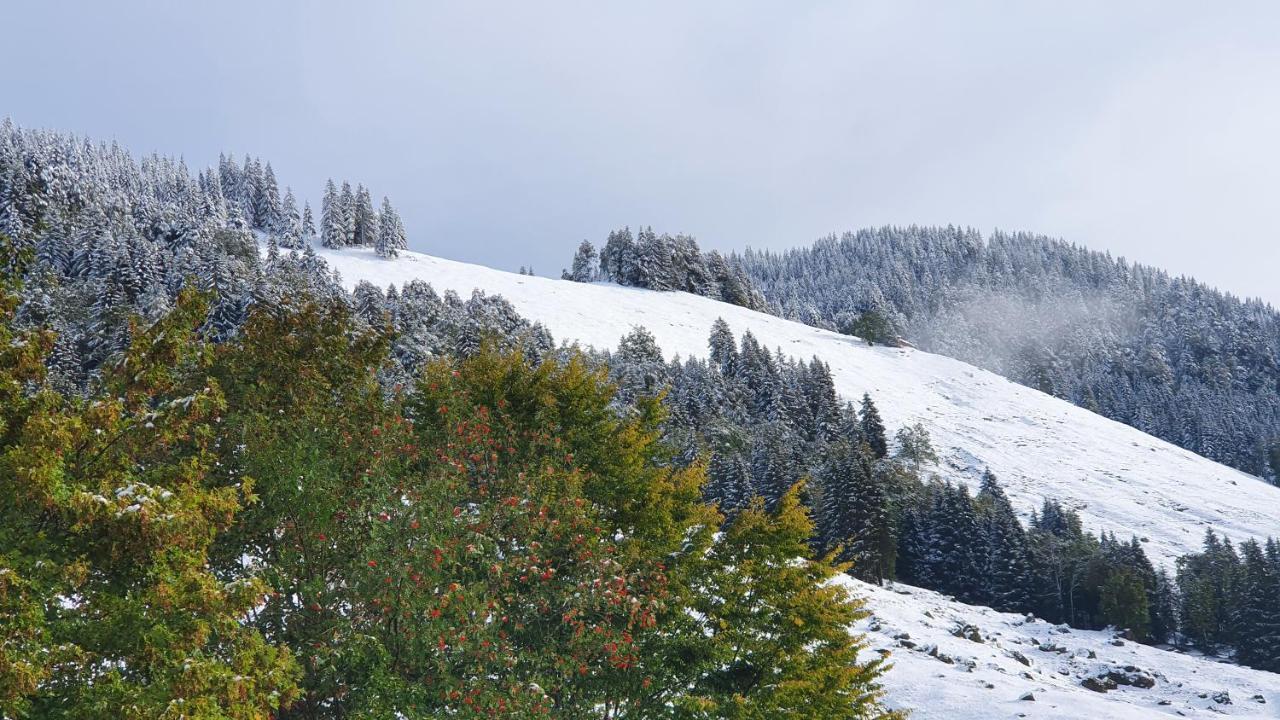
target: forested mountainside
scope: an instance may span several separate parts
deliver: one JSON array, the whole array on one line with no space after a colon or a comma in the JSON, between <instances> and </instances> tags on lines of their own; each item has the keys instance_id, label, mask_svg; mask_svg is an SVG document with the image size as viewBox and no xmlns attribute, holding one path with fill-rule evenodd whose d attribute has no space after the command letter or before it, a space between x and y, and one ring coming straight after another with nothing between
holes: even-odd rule
<instances>
[{"instance_id":1,"label":"forested mountainside","mask_svg":"<svg viewBox=\"0 0 1280 720\"><path fill-rule=\"evenodd\" d=\"M136 163L120 149L49 133L17 130L6 122L0 143L0 627L0 717L380 717L680 717L783 716L809 712L851 720L898 717L882 708L883 657L859 658L866 644L848 628L865 614L860 601L830 579L844 568L808 551L814 527L794 487L766 508L761 500L737 509L730 525L703 499L704 466L671 462L658 430L664 412L652 395L621 404L596 360L570 349L555 352L547 332L521 319L504 300L476 292L466 301L418 280L383 290L365 282L345 291L313 247L305 220L283 223L257 206L274 185L243 181L230 161L192 177L179 161L155 157ZM321 221L325 247L364 247L383 263L395 263L399 224L386 209L369 217L365 193L330 190Z\"/></svg>"},{"instance_id":2,"label":"forested mountainside","mask_svg":"<svg viewBox=\"0 0 1280 720\"><path fill-rule=\"evenodd\" d=\"M398 625L376 630L370 657L350 655L355 646L311 632L309 618L349 603L363 608L342 631L365 632L391 600L378 583L400 583L371 557L329 558L337 586L308 579L311 568L271 530L273 522L304 526L320 552L394 517L399 530L420 521L383 502L419 470L417 441L446 460L447 507L468 507L524 523L535 507L467 495L466 484L525 470L552 473L542 490L582 494L592 505L586 515L570 509L565 521L590 525L657 502L681 509L661 534L685 521L705 531L710 506L724 513L726 532L712 545L719 583L777 581L791 594L837 571L825 555L852 562L855 575L873 581L900 578L974 602L1088 628L1123 627L1136 639L1228 652L1257 668L1276 669L1273 595L1280 587L1280 547L1260 535L1238 547L1209 532L1202 553L1184 555L1173 574L1152 564L1141 540L1088 529L1077 510L1046 496L1024 524L994 473L983 473L976 494L955 479L981 467L968 465L946 481L925 427L907 422L888 427L879 414L899 401L893 394L840 398L827 361L796 359L752 335L666 300L688 298L718 311L748 313L755 327L792 323L711 300L510 276L524 283L646 297L647 318L694 328L707 319L706 357L666 360L653 334L637 328L618 341L624 318L607 302L592 309L614 333L594 354L556 347L548 331L472 280L437 294L420 273L425 257L404 250L403 229L387 201L375 212L366 190L326 189L319 234L287 189L281 203L270 166L253 159L191 174L180 161L152 157L137 163L122 149L5 124L0 135L0 236L15 239L22 295L4 308L8 349L22 360L4 391L16 398L4 427L68 421L87 432L104 421L127 441L99 449L125 470L94 481L77 453L65 469L75 492L45 498L63 513L57 542L85 542L86 553L172 497L157 481L181 457L145 443L150 415L171 419L176 443L190 425L219 438L200 472L230 483L241 473L268 482L316 473L327 485L274 484L266 508L248 513L249 524L204 528L233 545L194 545L183 571L201 575L201 554L212 558L220 582L279 583L269 613L257 615L238 637L310 657L301 685L318 699L285 716L325 717L334 703L378 708L377 683L411 683L422 668L379 662L411 645L457 671L470 673L444 640L430 642ZM861 695L760 698L761 706L843 701L874 711L880 665L851 665L857 642L811 643L827 624L799 632L793 659L772 659L787 673L810 661L846 669L836 682ZM617 691L599 672L655 666L655 645L629 653L587 653L568 670L587 666L585 698ZM709 659L660 678L673 693L701 682L699 703L733 685ZM43 524L38 477L22 475L5 527L33 528ZM643 232L646 243L688 251L683 271L652 275L674 289L714 267L691 243ZM735 553L757 541L782 558L808 552L816 559L803 578L770 576L771 559ZM92 589L107 603L148 581L122 565L106 564ZM690 565L676 607L715 612L725 587L698 586ZM25 624L71 580L43 576L20 596ZM178 417L192 399L218 404L226 391L230 430L208 426L207 417ZM492 430L509 443L534 443L515 465L487 465ZM80 620L71 606L20 632L67 636ZM579 471L637 484L581 486L540 465L550 459ZM24 579L64 548L30 545L18 531ZM404 563L435 562L435 583L451 576L422 547L380 544ZM608 459L595 447L620 426L645 439ZM585 566L534 595L534 604L587 580L601 568ZM283 677L298 670L280 655L270 672L277 702L299 691ZM750 288L735 268L698 292L723 301L725 288ZM337 507L362 502L360 527L346 529L346 510L310 517L311 502ZM5 436L5 457L16 463L41 448L20 434ZM156 470L142 484L128 483L130 452L146 454ZM82 648L88 658L130 652L105 633ZM553 423L535 411L546 391L570 414ZM458 691L494 710L505 700L463 683ZM247 537L269 569L237 567ZM775 630L736 618L743 632L725 643L766 636ZM341 500L353 474L372 489L365 499ZM796 612L839 597L810 593L782 612ZM545 314L563 315L562 301L552 290L538 297ZM624 267L621 236L615 232L606 267ZM506 602L486 579L472 601ZM432 600L411 593L403 612L428 612ZM591 529L591 543L617 537L623 524ZM624 621L600 630L620 639L640 634ZM80 417L116 396L137 404ZM522 637L534 662L567 663L538 653L536 638ZM492 641L483 622L457 642ZM334 467L309 465L317 448L336 457ZM612 386L577 376L589 367L605 371ZM528 560L545 583L555 575L534 553ZM640 582L654 555L631 555ZM1195 478L1201 489L1230 492L1220 479ZM946 462L969 452L952 433ZM181 339L200 351L186 359L169 346ZM218 382L184 397L205 371ZM457 711L463 698L445 696L432 706ZM165 682L179 683L177 666L161 664ZM296 427L288 419L296 409L316 421ZM280 403L299 387L306 391L288 411ZM483 571L466 551L450 561ZM231 430L264 435L239 446ZM1215 505L1205 509L1226 525L1235 521ZM838 605L845 620L861 613L854 603ZM82 540L73 539L75 522L94 527ZM332 427L323 438L309 438L307 427ZM1163 516L1135 508L1144 523ZM215 502L198 492L182 502ZM544 695L519 700L543 708ZM1250 534L1270 525L1246 522Z\"/></svg>"},{"instance_id":3,"label":"forested mountainside","mask_svg":"<svg viewBox=\"0 0 1280 720\"><path fill-rule=\"evenodd\" d=\"M57 338L49 357L50 384L75 394L95 392L101 374L128 347L136 330L128 320L135 312L150 323L164 317L187 284L215 293L201 331L215 342L233 339L255 306L273 307L295 296L334 300L350 306L354 320L371 329L389 327L389 362L378 369L384 387L411 387L426 362L441 356L469 357L486 338L537 363L556 349L549 332L521 318L505 300L477 292L466 302L451 292L441 297L421 279L383 289L363 280L346 293L311 245L318 240L325 248L365 247L385 259L395 256L398 243L381 246L372 230L395 216L372 211L367 190L326 188L318 238L310 226L308 205L299 217L291 191L282 205L270 165L250 158L241 167L229 159L192 177L183 164L156 157L137 164L120 148L87 144L65 136L7 128L4 193L7 227L34 256L17 319L25 327L53 329ZM804 497L818 523L817 550L842 549L842 559L856 561L862 578L894 579L899 545L909 550L904 556L976 558L984 554L962 530L937 539L906 519L946 493L949 505L968 503L949 487L930 487L900 463L888 464L888 434L869 395L856 408L837 397L829 370L821 361L800 362L764 347L748 332L739 345L725 323L718 323L711 336L712 360L666 364L652 335L639 328L599 358L619 388L617 404L629 408L670 388L664 434L682 468L709 458L707 498L729 513L743 511L759 496L773 509L792 486L811 474L815 479ZM1009 577L986 578L968 560L936 576L962 578L966 600L1002 597L1018 584L1046 588L998 606L1023 612L1042 608L1051 619L1092 626L1108 622L1097 603L1048 591L1044 563L1031 565L1030 545L1005 501L999 543L1014 543L1021 569ZM695 245L644 230L635 242L628 230L612 233L601 264L607 276L668 288L681 286L655 266L706 279L717 298L721 287L742 288L714 253L708 269ZM1130 567L1128 559L1101 560L1105 546L1083 545L1074 563ZM681 246L689 250L687 263L653 264L653 258ZM927 433L908 430L902 441L927 456ZM1153 571L1132 575L1154 597L1160 589ZM1153 636L1165 640L1169 621L1157 617ZM941 589L920 570L906 575ZM1151 567L1139 548L1136 568Z\"/></svg>"},{"instance_id":4,"label":"forested mountainside","mask_svg":"<svg viewBox=\"0 0 1280 720\"><path fill-rule=\"evenodd\" d=\"M58 338L50 356L51 383L65 390L85 392L107 362L129 345L132 313L152 322L165 314L186 285L215 294L203 331L220 340L235 334L255 302L275 303L287 295L346 299L367 318L370 287L344 292L330 267L313 252L315 240L327 247L369 247L382 257L393 257L405 244L403 225L387 200L375 212L367 190L344 182L340 192L331 181L326 188L317 232L309 203L299 212L292 190L280 191L270 164L248 157L241 165L224 156L218 166L192 174L181 160L152 156L137 160L125 149L52 132L20 129L7 120L0 124L0 231L33 254L16 320L26 326L55 329ZM429 358L479 346L481 338L491 334L536 356L552 347L546 332L522 321L504 300L477 294L465 301L454 294L437 295L426 283L408 283L387 298L378 293L379 312L390 306L400 329L392 354L399 360L399 380L405 380Z\"/></svg>"},{"instance_id":5,"label":"forested mountainside","mask_svg":"<svg viewBox=\"0 0 1280 720\"><path fill-rule=\"evenodd\" d=\"M1280 314L1260 300L1241 300L1192 280L1036 234L996 232L985 238L972 228L911 226L871 229L823 239L811 247L780 252L747 251L733 257L746 269L774 312L808 324L887 339L899 334L921 348L978 365L1247 472L1280 483Z\"/></svg>"},{"instance_id":6,"label":"forested mountainside","mask_svg":"<svg viewBox=\"0 0 1280 720\"><path fill-rule=\"evenodd\" d=\"M1242 602L1268 607L1280 556L1258 564L1255 548L1267 557L1266 544L1248 542L1275 532L1279 489L1135 430L958 361L907 349L870 347L840 335L695 295L636 291L610 284L576 283L509 273L410 252L388 262L366 249L319 250L352 289L374 280L400 286L424 278L458 293L479 288L504 295L523 316L543 322L557 336L597 348L617 348L603 355L624 413L637 400L663 390L669 417L661 429L676 463L707 457L707 496L729 515L753 496L773 502L791 481L808 475L805 496L816 524L813 543L816 550L839 548L859 578L902 578L972 602L1029 612L1088 628L1118 622L1138 637L1186 642L1183 628L1201 628L1197 647L1236 648L1241 640L1265 654L1273 633L1242 630ZM1232 530L1230 543L1205 527ZM1120 620L1108 613L1132 611L1137 615Z\"/></svg>"}]
</instances>

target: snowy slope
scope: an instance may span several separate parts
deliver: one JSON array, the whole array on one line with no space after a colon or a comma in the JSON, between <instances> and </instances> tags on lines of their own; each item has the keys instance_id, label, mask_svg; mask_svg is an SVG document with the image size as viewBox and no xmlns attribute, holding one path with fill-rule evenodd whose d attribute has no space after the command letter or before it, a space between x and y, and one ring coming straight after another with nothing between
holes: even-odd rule
<instances>
[{"instance_id":1,"label":"snowy slope","mask_svg":"<svg viewBox=\"0 0 1280 720\"><path fill-rule=\"evenodd\" d=\"M867 599L872 617L860 624L874 651L888 651L893 666L884 678L890 706L911 709L913 720L980 720L1023 717L1080 720L1231 716L1267 718L1280 717L1280 679L1278 675L1116 639L1111 632L1076 630L993 610L957 603L935 593L904 585L891 589L843 578L856 594ZM1107 677L1122 680L1109 689L1105 679L1089 690L1081 683Z\"/></svg>"},{"instance_id":2,"label":"snowy slope","mask_svg":"<svg viewBox=\"0 0 1280 720\"><path fill-rule=\"evenodd\" d=\"M450 288L466 298L474 288L506 297L525 318L543 323L558 341L576 341L585 346L612 348L634 325L649 328L666 355L705 356L711 323L722 316L737 335L748 329L765 345L801 359L816 356L830 365L837 391L849 399L868 391L875 397L891 430L917 420L926 424L942 459L942 473L969 482L987 465L997 474L1017 508L1026 515L1048 496L1078 509L1089 530L1139 536L1153 561L1169 562L1177 555L1197 549L1207 526L1237 539L1280 535L1280 489L1116 422L953 359L909 349L870 347L855 339L690 294L657 292L606 284L587 284L514 274L414 253L385 261L367 249L317 250L339 272L348 288L363 279L383 287L421 278L440 292Z\"/></svg>"},{"instance_id":3,"label":"snowy slope","mask_svg":"<svg viewBox=\"0 0 1280 720\"><path fill-rule=\"evenodd\" d=\"M854 339L696 296L524 276L412 253L386 261L363 249L318 252L338 270L349 289L362 279L383 286L419 279L467 297L474 288L506 297L525 318L545 324L557 340L610 349L635 325L649 328L667 355L705 356L711 324L722 316L737 335L749 329L766 345L800 358L819 357L830 365L838 392L851 399L872 392L891 430L917 419L927 425L942 458L940 473L969 483L987 466L999 475L1014 503L1026 514L1049 496L1078 508L1089 530L1141 536L1152 559L1159 562L1198 548L1205 526L1238 538L1280 535L1280 489L1125 426L963 363L921 351L871 347ZM900 585L890 590L842 577L867 603L874 616L861 624L875 651L889 651L894 667L884 678L891 706L911 709L916 720L975 720L979 718L1120 719L1211 716L1280 717L1280 676L1126 642L1115 646L1111 633L1073 630L957 602L928 591ZM1080 684L1109 672L1151 687L1121 686L1101 694ZM957 638L951 631L966 625L977 629Z\"/></svg>"}]
</instances>

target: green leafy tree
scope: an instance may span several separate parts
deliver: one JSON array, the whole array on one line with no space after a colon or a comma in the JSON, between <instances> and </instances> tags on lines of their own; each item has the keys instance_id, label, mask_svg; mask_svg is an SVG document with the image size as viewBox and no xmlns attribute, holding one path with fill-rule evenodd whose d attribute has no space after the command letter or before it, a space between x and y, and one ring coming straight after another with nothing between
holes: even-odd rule
<instances>
[{"instance_id":1,"label":"green leafy tree","mask_svg":"<svg viewBox=\"0 0 1280 720\"><path fill-rule=\"evenodd\" d=\"M13 294L0 294L0 522L0 716L140 718L536 717L599 718L879 716L881 661L858 662L863 643L847 631L863 612L836 578L844 567L804 558L813 528L792 490L779 500L776 515L751 506L718 535L722 517L702 501L705 465L677 468L659 430L665 417L661 394L642 394L622 413L604 372L581 358L534 363L481 342L468 360L438 360L427 367L410 395L383 386L392 336L356 321L344 303L291 298L249 307L243 326L216 346L206 340L208 302L188 292L155 327L130 326L131 345L88 401L73 400L44 389L44 368L54 337L12 330ZM724 674L725 657L756 673L754 680Z\"/></svg>"},{"instance_id":2,"label":"green leafy tree","mask_svg":"<svg viewBox=\"0 0 1280 720\"><path fill-rule=\"evenodd\" d=\"M246 477L231 485L218 485L213 469L225 401L218 385L207 376L208 347L194 334L208 308L200 298L185 293L174 312L152 328L131 327L132 346L104 379L101 392L87 401L64 398L41 388L42 358L51 340L41 333L18 338L12 329L13 296L0 299L0 477L0 638L0 714L7 717L102 718L264 718L294 698L296 669L291 653L241 622L264 597L268 587L254 579L227 583L210 571L207 561L212 540L229 527L252 494L252 480Z\"/></svg>"},{"instance_id":3,"label":"green leafy tree","mask_svg":"<svg viewBox=\"0 0 1280 720\"><path fill-rule=\"evenodd\" d=\"M680 717L752 719L793 718L892 718L879 704L882 693L877 681L887 667L883 658L860 663L858 653L866 648L865 641L849 632L850 626L867 615L862 605L837 578L848 568L832 562L830 556L806 560L814 527L799 500L800 485L783 495L774 513L769 513L759 497L733 520L710 549L706 559L708 566L693 603L705 639L702 658L689 695L678 702Z\"/></svg>"},{"instance_id":4,"label":"green leafy tree","mask_svg":"<svg viewBox=\"0 0 1280 720\"><path fill-rule=\"evenodd\" d=\"M938 456L933 446L928 432L922 423L917 422L911 425L900 428L896 434L897 446L895 457L899 460L908 464L915 475L919 475L923 465L938 462Z\"/></svg>"}]
</instances>

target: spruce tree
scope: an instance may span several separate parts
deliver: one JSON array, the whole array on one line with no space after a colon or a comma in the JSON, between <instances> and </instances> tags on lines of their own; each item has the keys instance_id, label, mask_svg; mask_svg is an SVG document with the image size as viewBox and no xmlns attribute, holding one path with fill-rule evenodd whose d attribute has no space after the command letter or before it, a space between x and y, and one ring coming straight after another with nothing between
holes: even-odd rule
<instances>
[{"instance_id":1,"label":"spruce tree","mask_svg":"<svg viewBox=\"0 0 1280 720\"><path fill-rule=\"evenodd\" d=\"M1280 612L1280 577L1264 553L1262 545L1256 540L1251 539L1241 545L1242 566L1240 591L1232 615L1236 645L1236 660L1245 666L1280 673Z\"/></svg>"},{"instance_id":2,"label":"spruce tree","mask_svg":"<svg viewBox=\"0 0 1280 720\"><path fill-rule=\"evenodd\" d=\"M262 196L264 180L261 163L258 159L246 156L237 196L238 204L250 228L263 228L262 219L257 215L264 206Z\"/></svg>"},{"instance_id":3,"label":"spruce tree","mask_svg":"<svg viewBox=\"0 0 1280 720\"><path fill-rule=\"evenodd\" d=\"M379 217L379 226L375 248L378 255L384 257L396 257L401 250L407 249L407 240L404 228L399 216L390 203L388 198L384 196Z\"/></svg>"},{"instance_id":4,"label":"spruce tree","mask_svg":"<svg viewBox=\"0 0 1280 720\"><path fill-rule=\"evenodd\" d=\"M841 424L840 405L829 366L814 356L808 367L802 389L806 405L805 410L808 420L811 440L820 444L830 442L838 436Z\"/></svg>"},{"instance_id":5,"label":"spruce tree","mask_svg":"<svg viewBox=\"0 0 1280 720\"><path fill-rule=\"evenodd\" d=\"M1126 631L1132 639L1142 642L1147 640L1150 623L1148 596L1141 578L1134 572L1126 568L1120 568L1110 573L1100 592L1100 603L1103 622Z\"/></svg>"},{"instance_id":6,"label":"spruce tree","mask_svg":"<svg viewBox=\"0 0 1280 720\"><path fill-rule=\"evenodd\" d=\"M888 447L885 428L878 411L868 393L864 393L861 403L860 414L861 429L863 438L870 447L877 459L884 458L888 452Z\"/></svg>"},{"instance_id":7,"label":"spruce tree","mask_svg":"<svg viewBox=\"0 0 1280 720\"><path fill-rule=\"evenodd\" d=\"M379 239L379 226L378 217L373 208L370 193L363 185L359 185L354 199L354 216L352 220L354 243L359 246L370 247L375 247Z\"/></svg>"},{"instance_id":8,"label":"spruce tree","mask_svg":"<svg viewBox=\"0 0 1280 720\"><path fill-rule=\"evenodd\" d=\"M600 270L604 279L624 285L635 285L637 278L636 251L635 242L629 228L611 232L600 255Z\"/></svg>"},{"instance_id":9,"label":"spruce tree","mask_svg":"<svg viewBox=\"0 0 1280 720\"><path fill-rule=\"evenodd\" d=\"M281 218L278 230L280 244L286 248L296 248L301 247L302 239L302 224L294 195L290 189L286 189L286 193L281 208L280 214Z\"/></svg>"},{"instance_id":10,"label":"spruce tree","mask_svg":"<svg viewBox=\"0 0 1280 720\"><path fill-rule=\"evenodd\" d=\"M357 216L356 197L349 182L343 181L337 203L337 212L336 217L341 240L341 247L347 247L356 244L356 226Z\"/></svg>"},{"instance_id":11,"label":"spruce tree","mask_svg":"<svg viewBox=\"0 0 1280 720\"><path fill-rule=\"evenodd\" d=\"M750 475L750 466L741 452L726 450L713 453L708 469L708 481L706 491L708 501L717 504L719 511L727 517L732 518L737 512L750 504L754 496Z\"/></svg>"},{"instance_id":12,"label":"spruce tree","mask_svg":"<svg viewBox=\"0 0 1280 720\"><path fill-rule=\"evenodd\" d=\"M943 579L943 588L962 602L973 603L979 602L982 594L981 562L978 543L981 536L972 498L966 486L948 484L944 487L930 519L935 528L935 554L932 570L933 578Z\"/></svg>"},{"instance_id":13,"label":"spruce tree","mask_svg":"<svg viewBox=\"0 0 1280 720\"><path fill-rule=\"evenodd\" d=\"M780 420L766 423L758 432L753 443L751 461L753 485L757 494L764 498L767 508L774 509L785 492L800 479L799 464L797 456L800 444L789 426Z\"/></svg>"},{"instance_id":14,"label":"spruce tree","mask_svg":"<svg viewBox=\"0 0 1280 720\"><path fill-rule=\"evenodd\" d=\"M590 282L594 280L597 273L597 254L593 244L583 239L574 255L572 266L568 279L578 282Z\"/></svg>"},{"instance_id":15,"label":"spruce tree","mask_svg":"<svg viewBox=\"0 0 1280 720\"><path fill-rule=\"evenodd\" d=\"M304 202L304 206L300 222L301 239L308 244L312 243L316 238L316 228L311 208L308 202Z\"/></svg>"},{"instance_id":16,"label":"spruce tree","mask_svg":"<svg viewBox=\"0 0 1280 720\"><path fill-rule=\"evenodd\" d=\"M723 319L718 317L712 326L709 341L710 352L709 357L711 364L723 375L733 375L737 351L736 342L732 331Z\"/></svg>"},{"instance_id":17,"label":"spruce tree","mask_svg":"<svg viewBox=\"0 0 1280 720\"><path fill-rule=\"evenodd\" d=\"M269 161L256 189L255 206L255 221L257 226L269 232L279 233L285 230L282 204L276 177Z\"/></svg>"},{"instance_id":18,"label":"spruce tree","mask_svg":"<svg viewBox=\"0 0 1280 720\"><path fill-rule=\"evenodd\" d=\"M1008 499L993 473L988 468L983 475L980 490L975 500L980 531L979 547L981 602L998 610L1010 612L1028 612L1031 608L1031 593L1034 583L1031 556L1026 534Z\"/></svg>"},{"instance_id":19,"label":"spruce tree","mask_svg":"<svg viewBox=\"0 0 1280 720\"><path fill-rule=\"evenodd\" d=\"M345 246L343 231L344 223L340 199L335 185L332 179L328 179L322 200L321 223L321 239L323 247L332 248L340 248Z\"/></svg>"},{"instance_id":20,"label":"spruce tree","mask_svg":"<svg viewBox=\"0 0 1280 720\"><path fill-rule=\"evenodd\" d=\"M1174 595L1175 584L1173 579L1165 568L1161 568L1156 572L1153 590L1149 595L1149 609L1151 621L1149 635L1152 643L1165 643L1171 641L1177 630L1176 602Z\"/></svg>"}]
</instances>

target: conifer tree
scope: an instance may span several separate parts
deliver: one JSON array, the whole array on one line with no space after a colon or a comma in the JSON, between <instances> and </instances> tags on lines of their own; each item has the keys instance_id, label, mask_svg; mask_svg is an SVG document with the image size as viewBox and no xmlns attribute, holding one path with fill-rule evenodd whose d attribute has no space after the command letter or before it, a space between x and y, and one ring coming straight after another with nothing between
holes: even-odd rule
<instances>
[{"instance_id":1,"label":"conifer tree","mask_svg":"<svg viewBox=\"0 0 1280 720\"><path fill-rule=\"evenodd\" d=\"M748 506L753 498L749 465L742 453L730 450L712 453L708 469L708 478L706 494L709 501L717 504L719 511L727 517L731 518L740 510Z\"/></svg>"},{"instance_id":2,"label":"conifer tree","mask_svg":"<svg viewBox=\"0 0 1280 720\"><path fill-rule=\"evenodd\" d=\"M1181 557L1177 560L1177 582L1179 590L1179 626L1183 635L1200 649L1211 654L1234 640L1232 613L1236 602L1239 579L1239 558L1229 540L1220 537L1211 529L1207 529L1202 552Z\"/></svg>"},{"instance_id":3,"label":"conifer tree","mask_svg":"<svg viewBox=\"0 0 1280 720\"><path fill-rule=\"evenodd\" d=\"M1242 664L1259 669L1280 672L1280 576L1275 565L1269 562L1261 544L1252 539L1241 545L1241 586L1232 619L1236 641L1236 660Z\"/></svg>"},{"instance_id":4,"label":"conifer tree","mask_svg":"<svg viewBox=\"0 0 1280 720\"><path fill-rule=\"evenodd\" d=\"M1023 612L1031 607L1031 592L1034 586L1032 564L1026 535L1008 499L993 473L988 468L983 475L980 490L975 500L980 531L979 543L980 575L982 586L981 603L1002 611Z\"/></svg>"},{"instance_id":5,"label":"conifer tree","mask_svg":"<svg viewBox=\"0 0 1280 720\"><path fill-rule=\"evenodd\" d=\"M375 247L379 239L379 224L378 217L373 208L370 193L363 185L358 185L354 201L354 208L352 221L354 244L360 246Z\"/></svg>"},{"instance_id":6,"label":"conifer tree","mask_svg":"<svg viewBox=\"0 0 1280 720\"><path fill-rule=\"evenodd\" d=\"M257 215L262 206L261 199L264 181L262 166L258 159L245 156L244 165L237 190L237 203L250 228L262 228L262 221Z\"/></svg>"},{"instance_id":7,"label":"conifer tree","mask_svg":"<svg viewBox=\"0 0 1280 720\"><path fill-rule=\"evenodd\" d=\"M733 375L737 353L736 342L732 332L728 325L723 319L718 317L713 323L709 339L710 355L710 363L723 375Z\"/></svg>"},{"instance_id":8,"label":"conifer tree","mask_svg":"<svg viewBox=\"0 0 1280 720\"><path fill-rule=\"evenodd\" d=\"M328 179L322 201L321 222L321 241L323 246L329 248L340 248L345 246L343 231L344 222L340 200L333 179Z\"/></svg>"},{"instance_id":9,"label":"conifer tree","mask_svg":"<svg viewBox=\"0 0 1280 720\"><path fill-rule=\"evenodd\" d=\"M600 270L603 277L608 280L625 285L635 285L638 278L635 241L628 227L621 230L611 232L600 255Z\"/></svg>"},{"instance_id":10,"label":"conifer tree","mask_svg":"<svg viewBox=\"0 0 1280 720\"><path fill-rule=\"evenodd\" d=\"M567 279L579 282L590 282L595 280L598 269L597 253L593 245L588 240L583 240L575 253L572 263L572 267Z\"/></svg>"},{"instance_id":11,"label":"conifer tree","mask_svg":"<svg viewBox=\"0 0 1280 720\"><path fill-rule=\"evenodd\" d=\"M786 491L800 479L800 465L797 456L799 444L793 432L784 421L773 421L764 425L759 431L752 449L751 463L754 492L763 498L768 508L773 509Z\"/></svg>"},{"instance_id":12,"label":"conifer tree","mask_svg":"<svg viewBox=\"0 0 1280 720\"><path fill-rule=\"evenodd\" d=\"M1127 631L1131 638L1140 642L1147 640L1150 621L1148 595L1141 578L1137 574L1126 568L1120 568L1110 573L1101 588L1100 597L1100 606L1103 622Z\"/></svg>"},{"instance_id":13,"label":"conifer tree","mask_svg":"<svg viewBox=\"0 0 1280 720\"><path fill-rule=\"evenodd\" d=\"M860 414L861 430L864 441L870 446L876 458L880 459L886 457L888 450L885 428L879 414L869 394L864 393L861 403Z\"/></svg>"},{"instance_id":14,"label":"conifer tree","mask_svg":"<svg viewBox=\"0 0 1280 720\"><path fill-rule=\"evenodd\" d=\"M981 561L976 541L981 535L972 498L966 486L947 483L938 497L940 501L934 505L930 520L935 526L935 557L931 569L934 579L942 579L947 590L963 602L978 603L982 594Z\"/></svg>"},{"instance_id":15,"label":"conifer tree","mask_svg":"<svg viewBox=\"0 0 1280 720\"><path fill-rule=\"evenodd\" d=\"M388 198L384 196L379 216L379 224L375 249L378 255L382 257L396 257L401 250L407 249L407 240L403 225L398 214L391 205Z\"/></svg>"},{"instance_id":16,"label":"conifer tree","mask_svg":"<svg viewBox=\"0 0 1280 720\"><path fill-rule=\"evenodd\" d=\"M356 244L356 228L357 214L356 197L349 182L344 180L338 198L337 206L338 210L337 214L338 226L341 238L341 247L347 247Z\"/></svg>"},{"instance_id":17,"label":"conifer tree","mask_svg":"<svg viewBox=\"0 0 1280 720\"><path fill-rule=\"evenodd\" d=\"M658 236L650 226L638 230L635 242L634 267L630 284L661 291L674 290L672 259L667 235Z\"/></svg>"},{"instance_id":18,"label":"conifer tree","mask_svg":"<svg viewBox=\"0 0 1280 720\"><path fill-rule=\"evenodd\" d=\"M280 244L287 248L296 248L301 247L302 239L302 224L295 198L291 190L287 188L281 208L281 220L278 232Z\"/></svg>"},{"instance_id":19,"label":"conifer tree","mask_svg":"<svg viewBox=\"0 0 1280 720\"><path fill-rule=\"evenodd\" d=\"M312 243L316 238L316 228L311 208L308 202L304 202L304 206L300 221L300 229L302 241L308 244Z\"/></svg>"},{"instance_id":20,"label":"conifer tree","mask_svg":"<svg viewBox=\"0 0 1280 720\"><path fill-rule=\"evenodd\" d=\"M663 360L661 351L653 334L643 327L636 327L619 341L618 349L615 354L619 361L611 373L611 378L617 385L619 398L629 403L640 397L654 397L666 387L666 379L667 367Z\"/></svg>"},{"instance_id":21,"label":"conifer tree","mask_svg":"<svg viewBox=\"0 0 1280 720\"><path fill-rule=\"evenodd\" d=\"M1175 586L1174 581L1166 569L1161 568L1156 571L1153 589L1149 594L1149 611L1151 620L1149 636L1153 643L1168 643L1177 631L1176 601L1174 595Z\"/></svg>"},{"instance_id":22,"label":"conifer tree","mask_svg":"<svg viewBox=\"0 0 1280 720\"><path fill-rule=\"evenodd\" d=\"M832 446L814 476L822 502L818 515L822 521L818 534L823 552L839 552L838 559L852 564L852 572L857 577L872 582L891 577L896 553L896 545L891 520L889 495L884 485L883 476L877 472L872 451L865 443L856 446L843 441Z\"/></svg>"},{"instance_id":23,"label":"conifer tree","mask_svg":"<svg viewBox=\"0 0 1280 720\"><path fill-rule=\"evenodd\" d=\"M285 230L282 204L279 188L275 175L270 163L268 162L256 188L254 214L256 225L269 232L279 233Z\"/></svg>"},{"instance_id":24,"label":"conifer tree","mask_svg":"<svg viewBox=\"0 0 1280 720\"><path fill-rule=\"evenodd\" d=\"M809 424L810 439L820 444L831 442L838 437L841 423L841 409L829 366L814 356L808 367L802 389L806 406L804 410Z\"/></svg>"}]
</instances>

